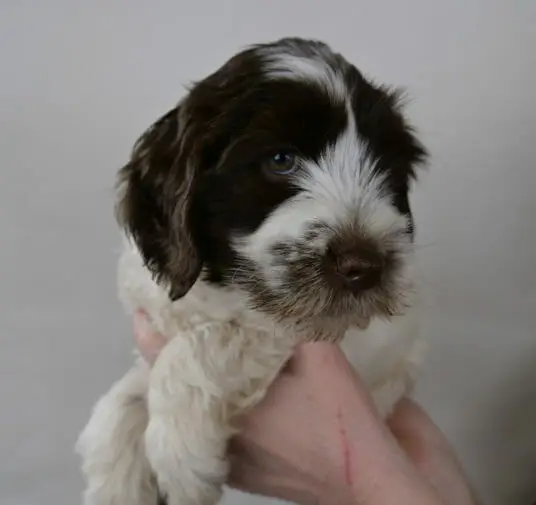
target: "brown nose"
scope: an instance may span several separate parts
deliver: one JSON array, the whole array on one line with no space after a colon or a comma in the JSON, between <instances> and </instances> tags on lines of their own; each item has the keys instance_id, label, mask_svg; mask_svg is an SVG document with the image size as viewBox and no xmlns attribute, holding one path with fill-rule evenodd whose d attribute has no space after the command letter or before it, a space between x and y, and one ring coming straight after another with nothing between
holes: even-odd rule
<instances>
[{"instance_id":1,"label":"brown nose","mask_svg":"<svg viewBox=\"0 0 536 505\"><path fill-rule=\"evenodd\" d=\"M328 254L337 277L341 280L345 286L353 292L359 292L370 289L377 285L381 279L385 264L383 257L380 253L369 248L360 247L347 249L338 247L331 247Z\"/></svg>"}]
</instances>

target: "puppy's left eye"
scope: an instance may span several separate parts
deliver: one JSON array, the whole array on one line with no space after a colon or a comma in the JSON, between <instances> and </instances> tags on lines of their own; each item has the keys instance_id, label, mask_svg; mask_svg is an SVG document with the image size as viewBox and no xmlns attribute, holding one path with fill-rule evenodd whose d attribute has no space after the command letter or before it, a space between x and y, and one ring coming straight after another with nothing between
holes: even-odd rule
<instances>
[{"instance_id":1,"label":"puppy's left eye","mask_svg":"<svg viewBox=\"0 0 536 505\"><path fill-rule=\"evenodd\" d=\"M268 161L266 169L273 174L282 176L292 174L298 167L298 161L294 153L287 151L281 151L272 156Z\"/></svg>"}]
</instances>

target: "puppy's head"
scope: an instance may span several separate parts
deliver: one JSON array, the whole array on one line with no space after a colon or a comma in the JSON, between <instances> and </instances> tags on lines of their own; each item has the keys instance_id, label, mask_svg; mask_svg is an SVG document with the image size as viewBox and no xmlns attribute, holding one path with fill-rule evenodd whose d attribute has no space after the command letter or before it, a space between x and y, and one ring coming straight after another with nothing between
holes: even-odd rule
<instances>
[{"instance_id":1,"label":"puppy's head","mask_svg":"<svg viewBox=\"0 0 536 505\"><path fill-rule=\"evenodd\" d=\"M321 42L287 38L274 43L253 46L234 56L214 73L193 86L179 105L160 118L138 140L129 163L120 171L118 213L121 223L133 238L155 279L167 287L173 300L185 295L200 275L213 284L238 286L247 292L254 307L278 318L304 319L311 318L351 317L364 323L372 316L393 314L403 308L411 283L409 266L413 229L408 193L416 168L427 155L403 117L397 92L371 83L352 65Z\"/></svg>"}]
</instances>

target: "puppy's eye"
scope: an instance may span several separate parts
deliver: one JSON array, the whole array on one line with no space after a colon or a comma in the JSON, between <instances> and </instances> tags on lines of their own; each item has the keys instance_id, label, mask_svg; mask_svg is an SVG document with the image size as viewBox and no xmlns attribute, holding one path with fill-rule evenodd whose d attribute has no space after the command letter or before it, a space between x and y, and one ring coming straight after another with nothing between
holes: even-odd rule
<instances>
[{"instance_id":1,"label":"puppy's eye","mask_svg":"<svg viewBox=\"0 0 536 505\"><path fill-rule=\"evenodd\" d=\"M286 151L281 151L272 156L267 163L267 167L268 171L276 175L282 175L280 176L288 175L294 172L298 167L298 162L296 157L293 153Z\"/></svg>"}]
</instances>

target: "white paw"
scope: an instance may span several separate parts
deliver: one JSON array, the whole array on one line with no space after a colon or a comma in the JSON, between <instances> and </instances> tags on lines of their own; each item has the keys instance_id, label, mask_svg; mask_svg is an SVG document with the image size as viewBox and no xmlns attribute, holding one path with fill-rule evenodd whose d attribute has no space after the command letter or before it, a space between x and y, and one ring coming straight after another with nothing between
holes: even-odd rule
<instances>
[{"instance_id":1,"label":"white paw","mask_svg":"<svg viewBox=\"0 0 536 505\"><path fill-rule=\"evenodd\" d=\"M145 444L147 456L155 473L160 493L165 499L167 505L214 505L219 502L223 493L223 486L227 478L228 470L228 464L225 457L225 440L213 440L213 444L202 438L207 434L194 429L190 433L180 430L189 439L179 438L179 430L174 430L172 426L155 419L151 420L145 434Z\"/></svg>"}]
</instances>

